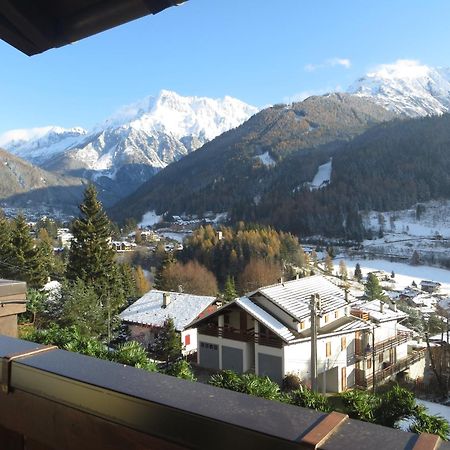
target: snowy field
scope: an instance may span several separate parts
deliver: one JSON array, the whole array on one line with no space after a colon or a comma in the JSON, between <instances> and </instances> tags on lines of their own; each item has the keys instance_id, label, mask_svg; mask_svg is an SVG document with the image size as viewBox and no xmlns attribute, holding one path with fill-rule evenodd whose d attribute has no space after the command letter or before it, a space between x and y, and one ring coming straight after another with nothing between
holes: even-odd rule
<instances>
[{"instance_id":1,"label":"snowy field","mask_svg":"<svg viewBox=\"0 0 450 450\"><path fill-rule=\"evenodd\" d=\"M362 216L365 229L371 229L375 237L381 234L379 238L364 241L364 249L375 254L402 257L408 260L414 251L417 251L422 260L433 264L449 260L450 254L450 200L424 202L407 210L397 211L377 212L373 211Z\"/></svg>"},{"instance_id":2,"label":"snowy field","mask_svg":"<svg viewBox=\"0 0 450 450\"><path fill-rule=\"evenodd\" d=\"M445 419L450 423L450 407L440 404L432 402L416 399L416 403L422 405L426 407L429 414L439 416ZM407 431L411 423L411 420L403 420L398 423L400 429Z\"/></svg>"},{"instance_id":3,"label":"snowy field","mask_svg":"<svg viewBox=\"0 0 450 450\"><path fill-rule=\"evenodd\" d=\"M420 265L414 266L408 264L378 259L371 260L366 259L337 258L334 262L334 271L338 273L339 267L339 261L342 259L345 261L349 275L353 275L356 264L360 264L363 276L367 276L368 272L381 270L389 274L393 271L395 275L393 287L395 289L402 290L414 281L419 285L420 281L425 280L439 281L442 285L440 292L441 293L450 295L450 271L434 267Z\"/></svg>"},{"instance_id":4,"label":"snowy field","mask_svg":"<svg viewBox=\"0 0 450 450\"><path fill-rule=\"evenodd\" d=\"M320 166L319 166L318 170L313 179L310 185L310 190L316 190L321 188L329 184L331 179L332 167L332 157L328 162Z\"/></svg>"}]
</instances>

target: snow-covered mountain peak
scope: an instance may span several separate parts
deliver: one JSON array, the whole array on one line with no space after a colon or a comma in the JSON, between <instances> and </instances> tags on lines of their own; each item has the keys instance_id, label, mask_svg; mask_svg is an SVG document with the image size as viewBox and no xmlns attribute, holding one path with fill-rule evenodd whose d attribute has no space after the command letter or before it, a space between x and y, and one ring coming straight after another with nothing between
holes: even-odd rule
<instances>
[{"instance_id":1,"label":"snow-covered mountain peak","mask_svg":"<svg viewBox=\"0 0 450 450\"><path fill-rule=\"evenodd\" d=\"M259 110L241 101L228 96L221 99L214 99L205 97L187 96L182 96L172 91L163 90L155 97L150 96L130 105L123 107L113 115L102 125L96 129L115 128L123 128L144 131L148 134L163 133L169 134L174 138L179 139L189 136L202 136L202 144L226 131L239 125Z\"/></svg>"},{"instance_id":2,"label":"snow-covered mountain peak","mask_svg":"<svg viewBox=\"0 0 450 450\"><path fill-rule=\"evenodd\" d=\"M450 68L434 68L424 65L417 61L411 60L399 60L395 63L381 65L358 80L350 86L347 92L361 97L369 97L388 109L412 117L442 114L450 110Z\"/></svg>"}]
</instances>

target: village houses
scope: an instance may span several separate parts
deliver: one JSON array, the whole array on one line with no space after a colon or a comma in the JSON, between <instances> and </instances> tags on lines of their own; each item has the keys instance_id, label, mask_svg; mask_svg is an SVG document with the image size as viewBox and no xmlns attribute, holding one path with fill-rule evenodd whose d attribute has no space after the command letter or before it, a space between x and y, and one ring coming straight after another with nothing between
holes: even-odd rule
<instances>
[{"instance_id":1,"label":"village houses","mask_svg":"<svg viewBox=\"0 0 450 450\"><path fill-rule=\"evenodd\" d=\"M261 288L227 304L208 316L198 319L191 324L191 328L197 328L198 342L198 365L217 370L229 369L241 373L250 371L262 376L266 375L280 383L287 374L296 374L305 384L311 384L311 296L320 297L320 305L317 311L317 383L320 390L328 392L341 392L352 387L370 388L375 380L376 384L407 369L421 359L423 372L423 354L408 346L412 333L398 322L405 318L405 314L395 310L395 306L378 301L370 302L358 302L343 289L335 284L339 280L317 275ZM420 368L413 374L420 376Z\"/></svg>"}]
</instances>

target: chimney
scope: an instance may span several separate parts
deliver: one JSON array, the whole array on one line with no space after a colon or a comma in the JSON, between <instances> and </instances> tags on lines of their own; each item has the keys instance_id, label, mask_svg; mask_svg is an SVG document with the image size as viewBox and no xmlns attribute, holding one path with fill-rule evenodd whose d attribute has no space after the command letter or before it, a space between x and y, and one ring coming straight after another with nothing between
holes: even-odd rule
<instances>
[{"instance_id":1,"label":"chimney","mask_svg":"<svg viewBox=\"0 0 450 450\"><path fill-rule=\"evenodd\" d=\"M163 301L162 308L165 308L170 304L171 300L170 293L166 292L164 292L163 295Z\"/></svg>"},{"instance_id":2,"label":"chimney","mask_svg":"<svg viewBox=\"0 0 450 450\"><path fill-rule=\"evenodd\" d=\"M380 300L380 313L384 313L384 302Z\"/></svg>"},{"instance_id":3,"label":"chimney","mask_svg":"<svg viewBox=\"0 0 450 450\"><path fill-rule=\"evenodd\" d=\"M183 287L180 283L180 285L178 285L178 291L179 293L183 293Z\"/></svg>"},{"instance_id":4,"label":"chimney","mask_svg":"<svg viewBox=\"0 0 450 450\"><path fill-rule=\"evenodd\" d=\"M397 304L395 302L391 301L390 304L390 306L389 306L392 311L397 312Z\"/></svg>"}]
</instances>

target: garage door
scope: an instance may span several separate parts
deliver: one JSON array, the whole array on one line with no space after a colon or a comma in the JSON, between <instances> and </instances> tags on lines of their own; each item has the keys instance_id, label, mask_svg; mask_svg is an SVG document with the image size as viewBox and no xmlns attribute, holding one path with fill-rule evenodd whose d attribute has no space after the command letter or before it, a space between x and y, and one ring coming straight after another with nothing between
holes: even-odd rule
<instances>
[{"instance_id":1,"label":"garage door","mask_svg":"<svg viewBox=\"0 0 450 450\"><path fill-rule=\"evenodd\" d=\"M281 384L283 376L282 371L282 358L276 356L260 353L258 353L258 357L259 375L262 376L268 376L272 380L276 382Z\"/></svg>"},{"instance_id":2,"label":"garage door","mask_svg":"<svg viewBox=\"0 0 450 450\"><path fill-rule=\"evenodd\" d=\"M214 344L204 343L206 342L200 342L198 347L199 355L199 362L200 366L207 368L214 369L219 369L219 353L218 346Z\"/></svg>"},{"instance_id":3,"label":"garage door","mask_svg":"<svg viewBox=\"0 0 450 450\"><path fill-rule=\"evenodd\" d=\"M243 350L234 348L233 347L223 346L222 349L222 368L224 369L231 370L237 373L243 373Z\"/></svg>"}]
</instances>

